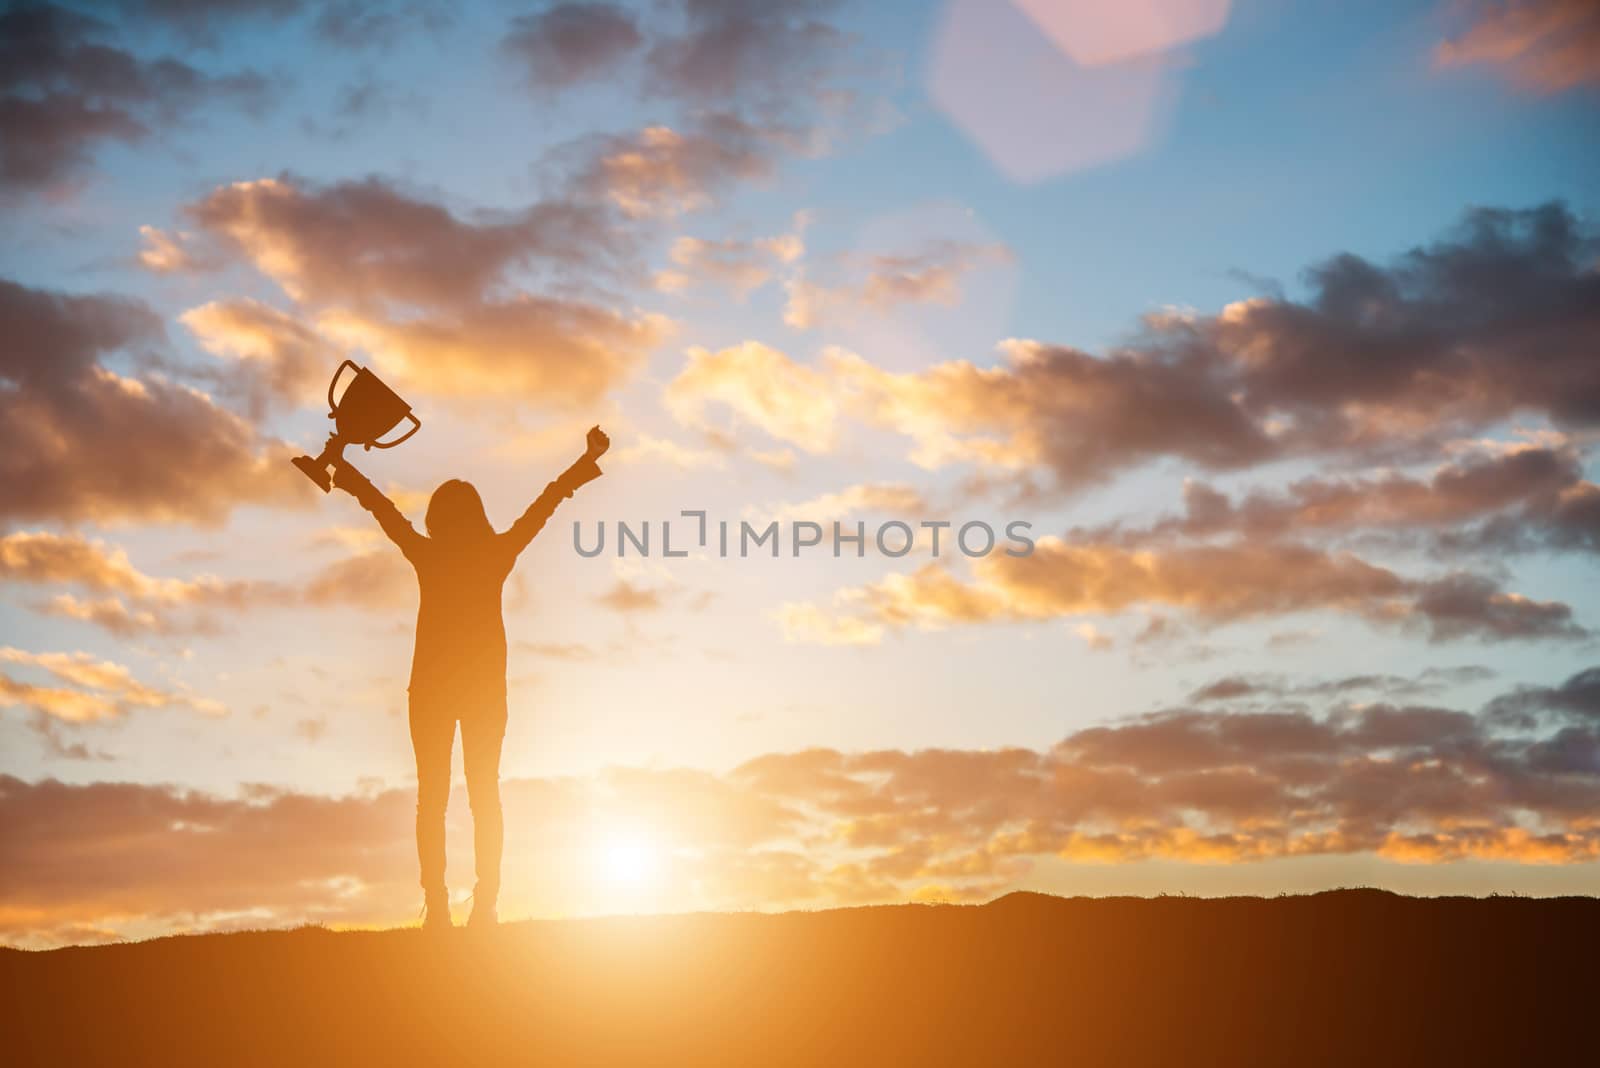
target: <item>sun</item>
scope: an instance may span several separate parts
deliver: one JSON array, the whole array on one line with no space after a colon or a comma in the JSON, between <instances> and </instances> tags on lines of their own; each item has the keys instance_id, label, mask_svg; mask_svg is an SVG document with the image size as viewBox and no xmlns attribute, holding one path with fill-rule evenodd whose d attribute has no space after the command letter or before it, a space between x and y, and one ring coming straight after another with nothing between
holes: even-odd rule
<instances>
[{"instance_id":1,"label":"sun","mask_svg":"<svg viewBox=\"0 0 1600 1068\"><path fill-rule=\"evenodd\" d=\"M642 889L653 884L659 871L661 856L656 843L642 835L617 835L604 840L598 851L598 867L604 882L617 889Z\"/></svg>"}]
</instances>

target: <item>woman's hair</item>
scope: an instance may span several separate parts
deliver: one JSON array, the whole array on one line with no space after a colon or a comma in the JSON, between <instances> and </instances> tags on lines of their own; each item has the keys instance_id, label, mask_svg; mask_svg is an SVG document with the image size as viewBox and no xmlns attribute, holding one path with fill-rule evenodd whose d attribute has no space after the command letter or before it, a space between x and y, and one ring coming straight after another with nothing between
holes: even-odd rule
<instances>
[{"instance_id":1,"label":"woman's hair","mask_svg":"<svg viewBox=\"0 0 1600 1068\"><path fill-rule=\"evenodd\" d=\"M426 512L425 523L429 536L446 541L461 541L491 536L494 532L488 519L479 493L471 483L458 479L451 479L441 484L432 495Z\"/></svg>"}]
</instances>

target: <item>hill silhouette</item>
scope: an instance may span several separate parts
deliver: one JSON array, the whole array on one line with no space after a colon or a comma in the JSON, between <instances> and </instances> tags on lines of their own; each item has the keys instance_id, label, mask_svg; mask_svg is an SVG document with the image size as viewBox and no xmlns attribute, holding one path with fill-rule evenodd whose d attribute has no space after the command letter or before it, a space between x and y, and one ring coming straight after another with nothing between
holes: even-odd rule
<instances>
[{"instance_id":1,"label":"hill silhouette","mask_svg":"<svg viewBox=\"0 0 1600 1068\"><path fill-rule=\"evenodd\" d=\"M887 906L776 914L704 914L524 922L489 932L299 930L174 937L133 944L0 953L4 1061L10 1064L530 1064L1269 1064L1578 1063L1592 1043L1600 899L1418 899L1356 889L1277 899L1068 899L1016 892L983 906Z\"/></svg>"}]
</instances>

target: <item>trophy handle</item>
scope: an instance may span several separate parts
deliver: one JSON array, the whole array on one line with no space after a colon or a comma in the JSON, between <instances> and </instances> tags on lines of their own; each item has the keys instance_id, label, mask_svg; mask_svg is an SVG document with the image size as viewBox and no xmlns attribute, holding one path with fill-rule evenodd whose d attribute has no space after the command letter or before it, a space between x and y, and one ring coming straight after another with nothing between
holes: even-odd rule
<instances>
[{"instance_id":1,"label":"trophy handle","mask_svg":"<svg viewBox=\"0 0 1600 1068\"><path fill-rule=\"evenodd\" d=\"M420 422L414 414L408 412L404 418L410 419L413 425L408 431L395 440L387 442L374 441L364 446L369 450L374 447L381 449L391 448L405 441L415 434L420 428Z\"/></svg>"},{"instance_id":2,"label":"trophy handle","mask_svg":"<svg viewBox=\"0 0 1600 1068\"><path fill-rule=\"evenodd\" d=\"M336 386L347 366L359 374L361 368L352 361L346 358L341 364L330 382L328 393L328 403L330 410L330 417L337 412L338 405L335 399Z\"/></svg>"}]
</instances>

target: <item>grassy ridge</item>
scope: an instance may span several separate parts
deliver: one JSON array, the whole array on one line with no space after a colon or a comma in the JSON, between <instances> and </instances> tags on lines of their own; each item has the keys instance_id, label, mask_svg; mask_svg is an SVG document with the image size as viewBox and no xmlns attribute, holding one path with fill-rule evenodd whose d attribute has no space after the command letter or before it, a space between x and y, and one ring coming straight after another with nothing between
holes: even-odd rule
<instances>
[{"instance_id":1,"label":"grassy ridge","mask_svg":"<svg viewBox=\"0 0 1600 1068\"><path fill-rule=\"evenodd\" d=\"M185 937L37 953L0 951L1 1058L13 1064L115 1063L574 1064L1371 1064L1600 1063L1592 1020L1600 989L1600 899L1415 899L1365 890L1272 899L1067 899L1015 893L984 906L893 906L774 915L720 914L531 922L504 926L487 938L467 933L286 931Z\"/></svg>"}]
</instances>

